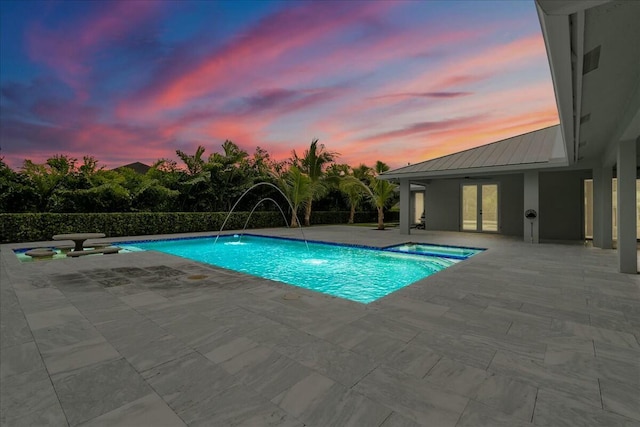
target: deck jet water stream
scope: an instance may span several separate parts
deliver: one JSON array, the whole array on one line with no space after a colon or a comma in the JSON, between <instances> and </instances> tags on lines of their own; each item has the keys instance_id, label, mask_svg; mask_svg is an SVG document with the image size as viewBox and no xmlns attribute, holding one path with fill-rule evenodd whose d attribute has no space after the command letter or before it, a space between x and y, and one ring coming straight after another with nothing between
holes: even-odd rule
<instances>
[{"instance_id":1,"label":"deck jet water stream","mask_svg":"<svg viewBox=\"0 0 640 427\"><path fill-rule=\"evenodd\" d=\"M271 187L275 189L284 197L295 216L303 238L308 251L308 243L303 231L300 221L291 202L281 189L275 185L271 183L265 182L260 182L255 184L246 190L238 199L232 207L224 221L218 233L214 242L214 246L217 243L218 239L226 224L230 216L233 212L242 199L252 190L257 187L262 185L266 185ZM263 201L269 199L275 202L272 198L266 198L259 201L251 212L252 213L259 204ZM248 218L245 224L245 229L248 222ZM284 214L281 208L280 210L283 214L284 217ZM276 203L279 209L281 207ZM286 216L285 218L285 224L286 222ZM252 215L250 213L249 217Z\"/></svg>"}]
</instances>

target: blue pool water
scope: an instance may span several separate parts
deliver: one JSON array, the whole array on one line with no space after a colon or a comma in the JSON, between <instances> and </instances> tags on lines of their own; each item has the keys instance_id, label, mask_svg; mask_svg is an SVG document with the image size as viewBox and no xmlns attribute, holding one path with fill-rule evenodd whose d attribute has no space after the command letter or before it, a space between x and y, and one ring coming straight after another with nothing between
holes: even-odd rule
<instances>
[{"instance_id":1,"label":"blue pool water","mask_svg":"<svg viewBox=\"0 0 640 427\"><path fill-rule=\"evenodd\" d=\"M407 243L405 244L398 245L385 248L387 250L396 252L443 257L458 259L466 259L484 250L483 249L463 247L447 246L416 243Z\"/></svg>"},{"instance_id":2,"label":"blue pool water","mask_svg":"<svg viewBox=\"0 0 640 427\"><path fill-rule=\"evenodd\" d=\"M401 288L455 264L457 259L400 253L377 249L312 242L308 242L308 248L304 241L246 235L240 236L221 236L214 245L215 238L204 238L122 243L117 245L130 250L155 250L297 286L362 303L370 303Z\"/></svg>"}]
</instances>

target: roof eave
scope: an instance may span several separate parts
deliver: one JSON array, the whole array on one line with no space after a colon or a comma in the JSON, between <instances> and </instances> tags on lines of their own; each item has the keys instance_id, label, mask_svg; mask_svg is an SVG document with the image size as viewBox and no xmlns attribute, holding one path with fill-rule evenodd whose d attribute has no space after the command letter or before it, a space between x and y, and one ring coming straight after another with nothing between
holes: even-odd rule
<instances>
[{"instance_id":1,"label":"roof eave","mask_svg":"<svg viewBox=\"0 0 640 427\"><path fill-rule=\"evenodd\" d=\"M398 173L388 172L379 176L379 179L388 180L419 179L450 178L460 176L475 176L500 173L500 174L511 173L519 173L528 170L545 169L563 167L568 166L568 161L565 159L546 162L527 163L476 168L457 169L451 170L429 171L420 171L405 173Z\"/></svg>"}]
</instances>

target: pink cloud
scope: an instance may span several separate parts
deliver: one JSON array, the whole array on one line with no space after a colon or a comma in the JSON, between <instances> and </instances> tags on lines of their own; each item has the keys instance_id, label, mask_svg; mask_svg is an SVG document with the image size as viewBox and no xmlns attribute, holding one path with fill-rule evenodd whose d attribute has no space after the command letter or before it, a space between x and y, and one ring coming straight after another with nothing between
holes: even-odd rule
<instances>
[{"instance_id":1,"label":"pink cloud","mask_svg":"<svg viewBox=\"0 0 640 427\"><path fill-rule=\"evenodd\" d=\"M46 65L52 69L62 81L74 89L79 99L86 100L89 96L85 81L92 70L93 56L101 47L119 40L139 29L140 25L156 14L163 2L143 1L118 1L99 4L108 6L98 8L87 18L79 22L65 22L63 26L55 28L48 27L36 22L29 27L25 36L27 47L27 52L32 60Z\"/></svg>"},{"instance_id":2,"label":"pink cloud","mask_svg":"<svg viewBox=\"0 0 640 427\"><path fill-rule=\"evenodd\" d=\"M180 108L206 95L237 93L235 89L239 90L240 94L263 89L261 84L270 79L263 74L274 69L274 65L291 59L293 55L324 39L332 37L336 32L396 5L390 2L374 2L363 4L347 3L311 2L281 11L263 20L243 35L234 39L226 45L211 53L205 59L165 81L159 80L137 95L135 99L130 99L122 103L118 109L120 116L131 115L142 117L153 117L159 113ZM286 80L289 87L295 87L296 81L282 75L278 71L277 78L281 81ZM289 77L293 74L305 74L299 70L291 72L284 71ZM313 64L309 71L314 72L317 64Z\"/></svg>"}]
</instances>

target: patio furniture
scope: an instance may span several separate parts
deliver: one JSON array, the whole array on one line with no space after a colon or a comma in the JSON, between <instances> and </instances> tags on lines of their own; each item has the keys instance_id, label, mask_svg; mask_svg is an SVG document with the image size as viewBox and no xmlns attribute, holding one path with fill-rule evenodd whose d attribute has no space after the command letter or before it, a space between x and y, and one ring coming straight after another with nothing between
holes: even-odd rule
<instances>
[{"instance_id":1,"label":"patio furniture","mask_svg":"<svg viewBox=\"0 0 640 427\"><path fill-rule=\"evenodd\" d=\"M102 233L72 233L68 234L59 234L53 236L53 240L72 240L75 244L74 251L83 251L83 245L86 240L96 238L104 238L106 234Z\"/></svg>"},{"instance_id":2,"label":"patio furniture","mask_svg":"<svg viewBox=\"0 0 640 427\"><path fill-rule=\"evenodd\" d=\"M56 252L53 250L49 248L35 248L37 249L32 249L25 252L25 255L29 256L33 258L49 258L54 256Z\"/></svg>"}]
</instances>

